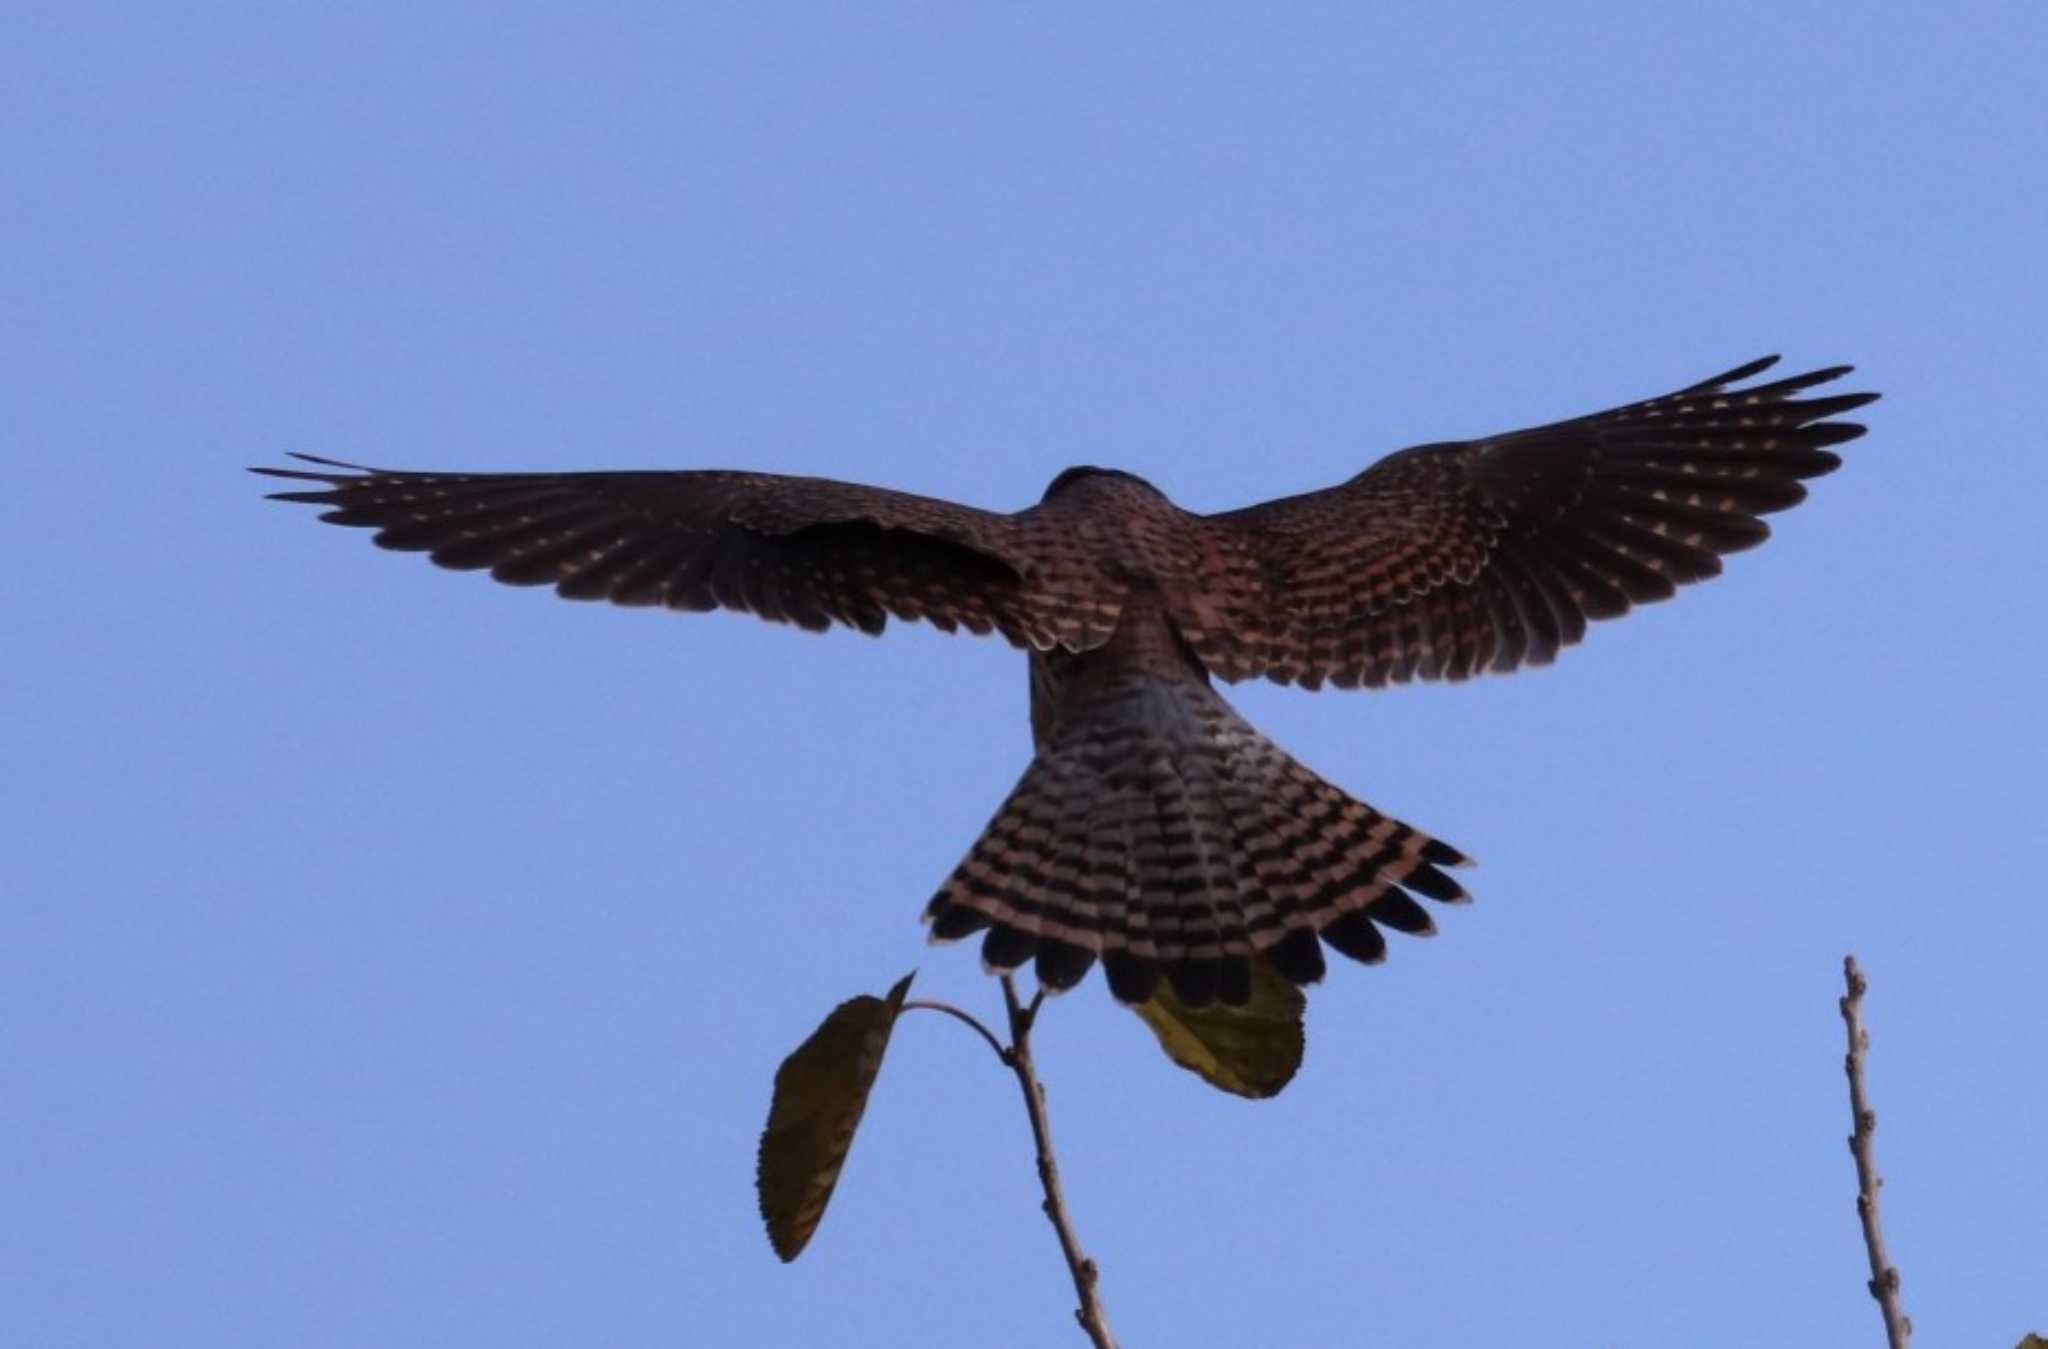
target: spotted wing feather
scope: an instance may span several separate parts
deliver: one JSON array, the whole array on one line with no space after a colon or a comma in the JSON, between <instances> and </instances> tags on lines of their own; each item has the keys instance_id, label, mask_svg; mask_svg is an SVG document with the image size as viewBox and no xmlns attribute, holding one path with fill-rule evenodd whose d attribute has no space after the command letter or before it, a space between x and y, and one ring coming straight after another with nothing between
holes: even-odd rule
<instances>
[{"instance_id":1,"label":"spotted wing feather","mask_svg":"<svg viewBox=\"0 0 2048 1349\"><path fill-rule=\"evenodd\" d=\"M1544 664L1584 636L1589 620L1615 617L1719 572L1723 555L1753 546L1769 535L1761 516L1801 502L1805 480L1830 472L1841 463L1830 447L1863 435L1863 426L1831 419L1875 400L1875 393L1799 397L1849 371L1845 365L1744 388L1731 388L1774 364L1771 356L1665 396L1597 414L1483 440L1419 446L1391 455L1342 486L1199 519L1208 574L1180 597L1177 618L1207 669L1232 680L1264 675L1278 682L1349 687L1476 675Z\"/></svg>"},{"instance_id":2,"label":"spotted wing feather","mask_svg":"<svg viewBox=\"0 0 2048 1349\"><path fill-rule=\"evenodd\" d=\"M373 529L381 547L423 552L450 569L483 569L509 585L552 585L562 597L688 610L730 609L815 630L837 624L879 633L890 616L981 634L998 632L1020 647L1084 649L1098 643L1115 616L1085 556L1051 546L1029 518L993 513L931 498L824 479L717 470L553 473L442 473L384 470L298 455L315 469L262 468L257 473L319 485L276 494L277 499L325 506L327 522Z\"/></svg>"}]
</instances>

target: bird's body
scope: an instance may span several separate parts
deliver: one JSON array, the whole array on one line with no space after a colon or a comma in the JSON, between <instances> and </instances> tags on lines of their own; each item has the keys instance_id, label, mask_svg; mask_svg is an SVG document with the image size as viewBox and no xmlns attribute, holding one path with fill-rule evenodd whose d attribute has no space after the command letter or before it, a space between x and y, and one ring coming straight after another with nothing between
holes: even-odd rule
<instances>
[{"instance_id":1,"label":"bird's body","mask_svg":"<svg viewBox=\"0 0 2048 1349\"><path fill-rule=\"evenodd\" d=\"M321 470L258 470L323 486L279 496L331 506L325 520L377 528L377 542L516 584L552 584L562 596L690 610L724 607L817 629L838 623L878 633L890 615L1005 637L1028 653L1034 758L979 840L925 909L936 940L984 931L983 956L998 971L1033 961L1046 987L1069 988L1100 958L1117 997L1142 1002L1164 976L1186 1003L1243 1002L1254 958L1305 984L1323 974L1322 945L1368 963L1384 956L1383 928L1419 935L1434 929L1416 896L1457 902L1465 892L1440 869L1466 860L1457 850L1368 807L1304 768L1234 713L1211 678L1348 687L1464 677L1546 663L1602 619L1719 572L1719 556L1760 542L1769 532L1757 517L1803 499L1802 481L1839 465L1828 449L1864 428L1827 420L1876 396L1794 397L1847 367L1731 390L1772 363L1769 358L1658 399L1501 437L1404 449L1337 487L1213 516L1184 512L1143 479L1115 470L1076 467L1057 476L1038 505L1006 515L857 484L726 471L538 474L435 474L367 469L320 459Z\"/></svg>"}]
</instances>

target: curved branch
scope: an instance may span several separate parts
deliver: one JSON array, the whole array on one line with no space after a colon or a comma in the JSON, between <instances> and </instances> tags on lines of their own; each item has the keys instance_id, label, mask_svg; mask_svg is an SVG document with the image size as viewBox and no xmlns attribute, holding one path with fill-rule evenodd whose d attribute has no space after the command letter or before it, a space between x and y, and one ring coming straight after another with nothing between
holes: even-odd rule
<instances>
[{"instance_id":1,"label":"curved branch","mask_svg":"<svg viewBox=\"0 0 2048 1349\"><path fill-rule=\"evenodd\" d=\"M1856 1165L1859 1187L1857 1206L1872 1275L1867 1286L1879 1304L1884 1319L1889 1349L1906 1349L1910 1342L1911 1323L1900 1305L1900 1274L1891 1262L1883 1239L1877 1195L1883 1184L1875 1163L1873 1141L1876 1120L1865 1093L1864 1058L1870 1044L1860 1018L1861 999L1869 986L1853 954L1845 957L1844 970L1847 993L1837 1004L1846 1026L1848 1045L1845 1068L1849 1084L1854 1130L1848 1141Z\"/></svg>"},{"instance_id":2,"label":"curved branch","mask_svg":"<svg viewBox=\"0 0 2048 1349\"><path fill-rule=\"evenodd\" d=\"M963 1023L979 1034L1005 1066L1010 1066L1010 1053L990 1029L977 1018L952 1004L930 1000L913 1000L903 1003L901 1010L927 1010L945 1014Z\"/></svg>"},{"instance_id":3,"label":"curved branch","mask_svg":"<svg viewBox=\"0 0 2048 1349\"><path fill-rule=\"evenodd\" d=\"M1079 1303L1074 1316L1097 1349L1118 1349L1097 1291L1098 1271L1095 1262L1082 1251L1067 1212L1051 1138L1043 1087L1036 1075L1029 1042L1030 1033L1044 997L1042 988L1027 1007L1019 1001L1011 974L1004 973L1001 980L1012 1040L1006 1061L1015 1073L1022 1089L1036 1145L1038 1171L1045 1196L1042 1208L1053 1226L1071 1272Z\"/></svg>"}]
</instances>

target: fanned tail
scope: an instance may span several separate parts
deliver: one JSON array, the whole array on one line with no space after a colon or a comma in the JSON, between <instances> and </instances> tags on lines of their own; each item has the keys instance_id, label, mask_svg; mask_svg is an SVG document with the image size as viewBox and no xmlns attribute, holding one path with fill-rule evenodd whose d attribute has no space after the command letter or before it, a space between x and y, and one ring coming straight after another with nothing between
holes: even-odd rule
<instances>
[{"instance_id":1,"label":"fanned tail","mask_svg":"<svg viewBox=\"0 0 2048 1349\"><path fill-rule=\"evenodd\" d=\"M1467 893L1441 869L1469 861L1460 851L1349 796L1288 756L1201 684L1142 679L1067 716L924 913L934 941L952 941L983 931L983 960L995 971L1011 971L1032 960L1043 987L1069 989L1100 959L1115 997L1130 1004L1145 1001L1163 976L1189 1006L1245 1003L1255 954L1301 985L1324 975L1323 945L1368 964L1385 958L1384 928L1416 936L1435 931L1429 911L1416 898L1461 903Z\"/></svg>"}]
</instances>

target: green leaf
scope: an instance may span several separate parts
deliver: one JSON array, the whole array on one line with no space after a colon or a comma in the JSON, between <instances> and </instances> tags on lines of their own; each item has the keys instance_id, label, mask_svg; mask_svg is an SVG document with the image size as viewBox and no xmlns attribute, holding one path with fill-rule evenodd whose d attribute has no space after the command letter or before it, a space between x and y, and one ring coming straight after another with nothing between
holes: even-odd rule
<instances>
[{"instance_id":1,"label":"green leaf","mask_svg":"<svg viewBox=\"0 0 2048 1349\"><path fill-rule=\"evenodd\" d=\"M1152 998L1133 1009L1158 1038L1169 1058L1222 1090L1251 1098L1272 1097L1291 1081L1302 1061L1305 1043L1303 1020L1306 1000L1300 990L1261 958L1253 960L1250 1001L1241 1009L1217 1003L1198 1010L1186 1007L1163 980Z\"/></svg>"},{"instance_id":2,"label":"green leaf","mask_svg":"<svg viewBox=\"0 0 2048 1349\"><path fill-rule=\"evenodd\" d=\"M862 995L841 1003L777 1070L770 1113L760 1142L757 1176L759 1202L771 1244L782 1261L792 1261L806 1246L824 1213L844 1163L914 973L900 980L884 998Z\"/></svg>"}]
</instances>

